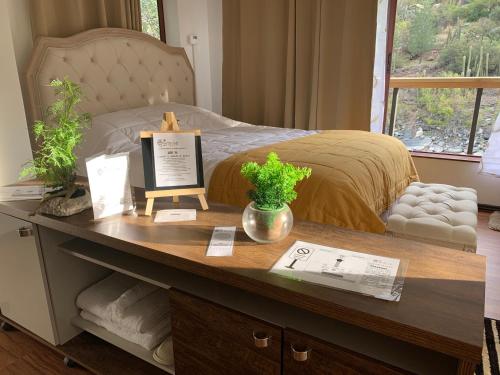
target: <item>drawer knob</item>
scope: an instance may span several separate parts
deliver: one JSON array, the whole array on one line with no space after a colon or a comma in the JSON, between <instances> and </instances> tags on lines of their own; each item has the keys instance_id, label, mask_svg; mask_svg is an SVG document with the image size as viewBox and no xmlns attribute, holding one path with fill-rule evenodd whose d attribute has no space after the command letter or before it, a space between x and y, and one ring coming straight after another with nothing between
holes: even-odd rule
<instances>
[{"instance_id":1,"label":"drawer knob","mask_svg":"<svg viewBox=\"0 0 500 375\"><path fill-rule=\"evenodd\" d=\"M311 353L311 349L303 345L296 345L292 344L291 347L292 352L292 356L295 361L302 362L307 361L310 357Z\"/></svg>"},{"instance_id":2,"label":"drawer knob","mask_svg":"<svg viewBox=\"0 0 500 375\"><path fill-rule=\"evenodd\" d=\"M28 237L33 236L33 230L32 228L27 226L24 226L17 229L17 230L19 237Z\"/></svg>"},{"instance_id":3,"label":"drawer knob","mask_svg":"<svg viewBox=\"0 0 500 375\"><path fill-rule=\"evenodd\" d=\"M271 336L264 332L257 332L253 331L253 336L255 347L260 348L265 348L269 346L269 343L271 339Z\"/></svg>"}]
</instances>

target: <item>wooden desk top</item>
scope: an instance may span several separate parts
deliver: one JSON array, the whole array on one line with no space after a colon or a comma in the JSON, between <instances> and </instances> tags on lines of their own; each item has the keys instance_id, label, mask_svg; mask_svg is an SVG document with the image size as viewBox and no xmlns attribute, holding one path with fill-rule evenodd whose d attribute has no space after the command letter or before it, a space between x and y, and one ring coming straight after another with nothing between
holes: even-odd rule
<instances>
[{"instance_id":1,"label":"wooden desk top","mask_svg":"<svg viewBox=\"0 0 500 375\"><path fill-rule=\"evenodd\" d=\"M346 230L330 226L304 222L297 222L290 236L278 244L258 244L250 240L244 233L241 226L241 209L211 203L209 212L198 211L197 222L154 224L153 218L138 215L116 216L94 222L91 209L77 216L61 219L38 215L28 216L38 204L34 201L0 202L0 212L103 245L173 267L335 319L472 362L480 361L483 341L483 326L485 279L485 257L460 251L385 236ZM409 260L405 283L400 302L388 302L356 294L287 279L267 272L296 239L362 252ZM205 253L214 226L238 226L233 257L206 257ZM197 207L191 201L181 200L181 208ZM173 204L159 201L157 208L166 208ZM139 201L137 212L144 213L144 201Z\"/></svg>"}]
</instances>

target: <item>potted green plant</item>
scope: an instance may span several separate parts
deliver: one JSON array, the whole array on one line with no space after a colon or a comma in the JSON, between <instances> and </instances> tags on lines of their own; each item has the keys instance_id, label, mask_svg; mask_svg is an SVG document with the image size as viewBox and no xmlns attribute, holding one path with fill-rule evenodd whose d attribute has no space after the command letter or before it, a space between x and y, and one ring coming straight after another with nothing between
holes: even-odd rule
<instances>
[{"instance_id":1,"label":"potted green plant","mask_svg":"<svg viewBox=\"0 0 500 375\"><path fill-rule=\"evenodd\" d=\"M255 188L249 191L248 195L252 202L245 208L242 221L244 229L248 236L254 240L263 243L276 242L285 238L291 230L293 225L293 215L288 205L297 198L297 193L294 189L297 183L311 175L311 168L305 167L297 167L288 163L282 163L276 153L272 152L267 155L267 161L261 165L255 162L248 162L242 165L241 174L253 184Z\"/></svg>"},{"instance_id":2,"label":"potted green plant","mask_svg":"<svg viewBox=\"0 0 500 375\"><path fill-rule=\"evenodd\" d=\"M91 207L90 193L82 186L76 184L76 161L75 148L82 142L82 132L90 123L90 115L86 113L78 113L74 107L81 101L82 95L80 87L66 78L62 80L57 79L50 82L50 87L55 88L56 100L47 110L46 121L35 121L33 129L35 139L38 143L38 147L34 154L34 159L26 164L21 173L21 178L34 177L43 182L45 186L53 189L50 193L46 193L37 212L61 216L70 216Z\"/></svg>"}]
</instances>

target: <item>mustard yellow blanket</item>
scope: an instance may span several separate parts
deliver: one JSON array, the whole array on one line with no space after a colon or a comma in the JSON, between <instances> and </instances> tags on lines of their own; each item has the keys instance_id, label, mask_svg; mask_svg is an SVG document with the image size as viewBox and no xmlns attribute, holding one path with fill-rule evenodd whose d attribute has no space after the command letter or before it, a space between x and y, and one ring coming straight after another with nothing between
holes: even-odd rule
<instances>
[{"instance_id":1,"label":"mustard yellow blanket","mask_svg":"<svg viewBox=\"0 0 500 375\"><path fill-rule=\"evenodd\" d=\"M361 131L338 130L325 132L252 150L234 155L223 161L216 167L210 182L208 197L212 201L245 207L249 202L246 192L252 187L240 174L241 165L247 161L264 162L268 153L275 150L282 161L312 168L312 176L297 186L298 198L291 206L295 218L298 219L330 224L357 230L379 233L385 232L385 226L379 215L384 212L412 181L418 181L418 175L410 155L403 143L393 137Z\"/></svg>"}]
</instances>

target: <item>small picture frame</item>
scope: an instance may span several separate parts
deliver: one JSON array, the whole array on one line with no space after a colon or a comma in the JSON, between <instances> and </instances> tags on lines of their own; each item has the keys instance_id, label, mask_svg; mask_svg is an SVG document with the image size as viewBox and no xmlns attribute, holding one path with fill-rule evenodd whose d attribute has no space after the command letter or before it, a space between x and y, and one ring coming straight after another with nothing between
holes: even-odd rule
<instances>
[{"instance_id":1,"label":"small picture frame","mask_svg":"<svg viewBox=\"0 0 500 375\"><path fill-rule=\"evenodd\" d=\"M204 178L201 143L201 134L199 130L193 130L191 131L144 132L141 132L141 139L145 184L146 191L170 190L179 189L204 188ZM177 169L182 176L175 176L172 172ZM166 155L158 155L158 150L162 148ZM179 153L184 153L178 159L182 159L183 155L185 160L175 160ZM190 161L194 161L196 165L191 165ZM191 142L185 138L192 138ZM179 140L182 144L179 148Z\"/></svg>"},{"instance_id":2,"label":"small picture frame","mask_svg":"<svg viewBox=\"0 0 500 375\"><path fill-rule=\"evenodd\" d=\"M165 112L160 131L144 131L140 132L142 150L146 196L147 200L145 215L151 216L155 198L172 196L174 202L179 203L179 196L197 196L203 209L207 211L208 207L205 196L204 176L201 143L201 130L180 130L175 115L171 112Z\"/></svg>"}]
</instances>

